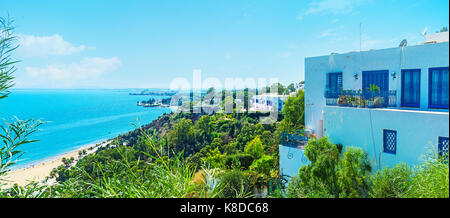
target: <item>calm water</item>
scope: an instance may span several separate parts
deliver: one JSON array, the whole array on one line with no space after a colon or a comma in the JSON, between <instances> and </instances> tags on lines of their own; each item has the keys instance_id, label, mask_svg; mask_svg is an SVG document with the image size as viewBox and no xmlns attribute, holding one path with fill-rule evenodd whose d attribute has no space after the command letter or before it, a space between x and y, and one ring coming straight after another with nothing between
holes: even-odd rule
<instances>
[{"instance_id":1,"label":"calm water","mask_svg":"<svg viewBox=\"0 0 450 218\"><path fill-rule=\"evenodd\" d=\"M132 123L139 124L144 124L149 123L157 118L162 114L171 112L169 108L158 108L152 107L147 108L135 106L137 101L147 100L152 96L132 96L128 95L128 91L114 90L24 90L14 89L8 98L0 100L0 117L4 119L9 120L15 116L22 120L31 118L40 119L47 122L40 127L39 131L33 134L31 138L40 140L40 141L24 145L20 148L26 152L22 157L22 159L14 168L21 167L41 161L47 158L73 150L89 143L97 142L117 136L117 135L134 129ZM0 124L4 125L3 119Z\"/></svg>"}]
</instances>

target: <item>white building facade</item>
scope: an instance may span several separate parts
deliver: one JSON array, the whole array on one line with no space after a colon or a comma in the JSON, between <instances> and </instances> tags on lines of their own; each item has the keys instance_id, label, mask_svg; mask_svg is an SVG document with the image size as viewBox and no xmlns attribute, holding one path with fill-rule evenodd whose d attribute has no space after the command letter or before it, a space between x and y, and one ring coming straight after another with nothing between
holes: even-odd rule
<instances>
[{"instance_id":1,"label":"white building facade","mask_svg":"<svg viewBox=\"0 0 450 218\"><path fill-rule=\"evenodd\" d=\"M375 167L391 166L399 162L404 162L411 165L418 165L428 152L448 149L449 127L449 42L437 43L340 54L306 58L305 63L305 127L319 136L328 136L331 142L345 146L351 146L360 147L367 151L372 162Z\"/></svg>"},{"instance_id":2,"label":"white building facade","mask_svg":"<svg viewBox=\"0 0 450 218\"><path fill-rule=\"evenodd\" d=\"M275 110L282 111L283 109L284 102L289 96L284 95L280 95L273 93L264 93L260 95L256 95L252 97L250 102L252 107L248 109L251 111L259 111L263 112L267 111L271 111Z\"/></svg>"}]
</instances>

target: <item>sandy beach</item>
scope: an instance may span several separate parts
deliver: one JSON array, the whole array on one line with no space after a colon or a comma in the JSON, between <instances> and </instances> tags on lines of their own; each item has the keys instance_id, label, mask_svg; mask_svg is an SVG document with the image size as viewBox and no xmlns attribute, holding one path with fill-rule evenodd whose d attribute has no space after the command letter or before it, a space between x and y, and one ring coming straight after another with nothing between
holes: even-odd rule
<instances>
[{"instance_id":1,"label":"sandy beach","mask_svg":"<svg viewBox=\"0 0 450 218\"><path fill-rule=\"evenodd\" d=\"M53 169L63 164L62 159L65 158L75 158L74 165L78 159L82 157L79 156L79 151L85 150L87 154L93 153L99 148L108 144L111 141L109 140L100 143L96 143L88 144L76 150L62 154L41 163L24 168L18 169L10 172L5 176L6 184L4 188L12 186L13 184L17 184L23 186L33 181L38 182L42 182L48 176ZM93 149L89 150L90 147L93 147ZM95 145L100 144L97 146Z\"/></svg>"}]
</instances>

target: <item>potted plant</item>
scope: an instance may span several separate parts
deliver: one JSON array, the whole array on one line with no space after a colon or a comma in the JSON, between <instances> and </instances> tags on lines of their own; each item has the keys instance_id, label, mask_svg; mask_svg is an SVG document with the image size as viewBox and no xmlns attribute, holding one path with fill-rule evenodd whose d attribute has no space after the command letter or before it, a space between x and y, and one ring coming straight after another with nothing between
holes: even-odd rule
<instances>
[{"instance_id":1,"label":"potted plant","mask_svg":"<svg viewBox=\"0 0 450 218\"><path fill-rule=\"evenodd\" d=\"M376 99L381 97L373 97L379 95L380 91L380 88L378 86L371 84L370 85L368 89L367 87L369 94L369 99L368 99L366 104L368 108L372 108L377 107L377 104L375 103L379 103L382 101L379 99L376 101L378 102L375 102L375 98Z\"/></svg>"},{"instance_id":2,"label":"potted plant","mask_svg":"<svg viewBox=\"0 0 450 218\"><path fill-rule=\"evenodd\" d=\"M366 104L365 105L364 95L363 97L361 89L359 89L356 94L356 98L355 96L357 103L357 107L362 108L364 108Z\"/></svg>"},{"instance_id":3,"label":"potted plant","mask_svg":"<svg viewBox=\"0 0 450 218\"><path fill-rule=\"evenodd\" d=\"M379 96L380 97L376 97L374 100L374 107L382 107L385 103L384 98Z\"/></svg>"},{"instance_id":4,"label":"potted plant","mask_svg":"<svg viewBox=\"0 0 450 218\"><path fill-rule=\"evenodd\" d=\"M352 96L351 99L351 106L354 107L358 107L358 102L359 100L357 96Z\"/></svg>"},{"instance_id":5,"label":"potted plant","mask_svg":"<svg viewBox=\"0 0 450 218\"><path fill-rule=\"evenodd\" d=\"M337 101L337 104L340 106L345 106L346 104L346 96L344 95L340 95Z\"/></svg>"}]
</instances>

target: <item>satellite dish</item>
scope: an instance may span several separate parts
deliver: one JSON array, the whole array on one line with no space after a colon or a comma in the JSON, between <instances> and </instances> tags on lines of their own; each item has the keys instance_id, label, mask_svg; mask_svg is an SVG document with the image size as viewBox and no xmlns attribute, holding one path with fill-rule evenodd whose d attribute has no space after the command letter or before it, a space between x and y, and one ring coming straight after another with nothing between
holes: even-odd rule
<instances>
[{"instance_id":1,"label":"satellite dish","mask_svg":"<svg viewBox=\"0 0 450 218\"><path fill-rule=\"evenodd\" d=\"M427 33L428 28L426 27L425 27L422 33L422 34L424 37Z\"/></svg>"},{"instance_id":2,"label":"satellite dish","mask_svg":"<svg viewBox=\"0 0 450 218\"><path fill-rule=\"evenodd\" d=\"M407 46L407 40L405 39L403 39L399 45L399 47L403 47Z\"/></svg>"}]
</instances>

